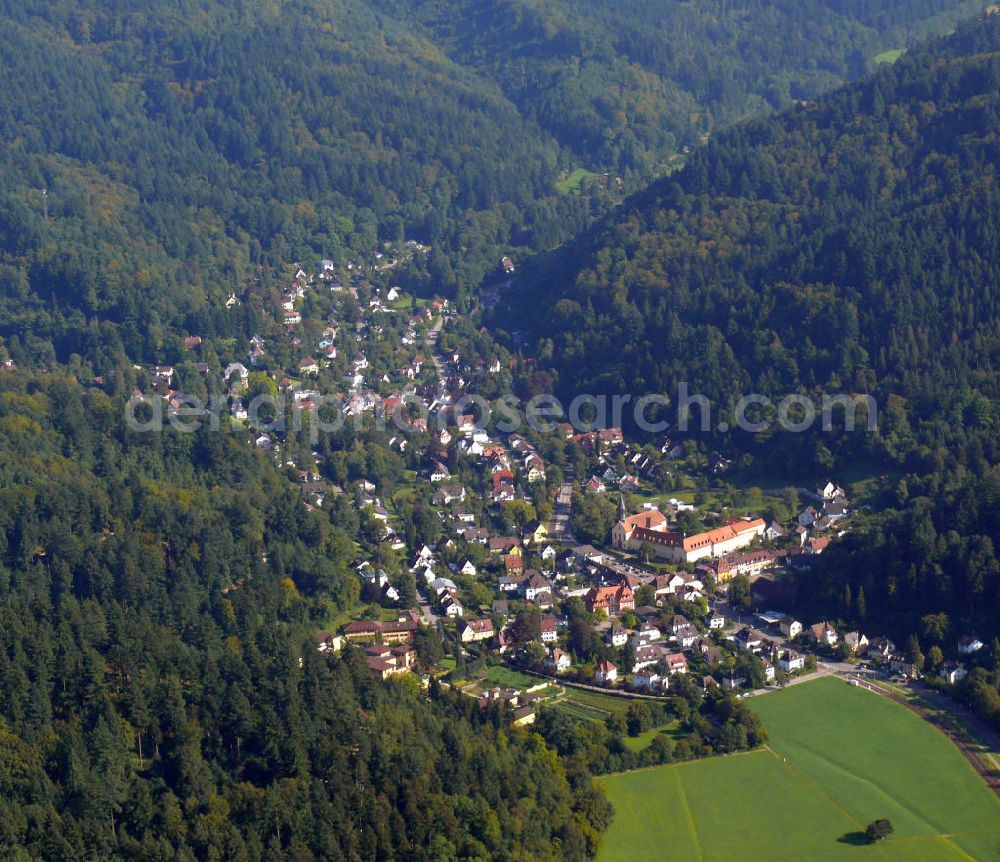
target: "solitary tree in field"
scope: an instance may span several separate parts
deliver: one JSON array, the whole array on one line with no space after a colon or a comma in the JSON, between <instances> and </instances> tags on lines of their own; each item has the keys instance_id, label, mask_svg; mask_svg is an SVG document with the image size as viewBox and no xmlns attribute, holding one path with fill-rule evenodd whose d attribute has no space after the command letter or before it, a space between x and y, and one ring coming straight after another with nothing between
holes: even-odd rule
<instances>
[{"instance_id":1,"label":"solitary tree in field","mask_svg":"<svg viewBox=\"0 0 1000 862\"><path fill-rule=\"evenodd\" d=\"M869 824L866 828L865 833L869 840L873 842L881 840L885 838L893 832L894 828L889 820L885 818L880 818Z\"/></svg>"}]
</instances>

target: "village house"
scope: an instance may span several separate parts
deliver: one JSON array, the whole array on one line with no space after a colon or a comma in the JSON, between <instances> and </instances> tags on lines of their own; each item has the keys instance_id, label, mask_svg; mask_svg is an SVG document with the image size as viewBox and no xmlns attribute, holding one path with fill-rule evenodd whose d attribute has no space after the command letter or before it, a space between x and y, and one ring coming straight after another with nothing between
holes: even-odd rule
<instances>
[{"instance_id":1,"label":"village house","mask_svg":"<svg viewBox=\"0 0 1000 862\"><path fill-rule=\"evenodd\" d=\"M524 560L522 555L518 553L511 553L504 558L505 569L508 575L520 574L524 572Z\"/></svg>"},{"instance_id":2,"label":"village house","mask_svg":"<svg viewBox=\"0 0 1000 862\"><path fill-rule=\"evenodd\" d=\"M817 489L817 495L824 501L832 501L839 497L846 497L845 492L841 487L830 481Z\"/></svg>"},{"instance_id":3,"label":"village house","mask_svg":"<svg viewBox=\"0 0 1000 862\"><path fill-rule=\"evenodd\" d=\"M448 505L455 501L464 502L466 494L465 489L463 485L443 485L437 491L434 496L433 501L436 505Z\"/></svg>"},{"instance_id":4,"label":"village house","mask_svg":"<svg viewBox=\"0 0 1000 862\"><path fill-rule=\"evenodd\" d=\"M626 629L620 625L615 624L609 629L608 641L612 647L624 647L628 641L628 633Z\"/></svg>"},{"instance_id":5,"label":"village house","mask_svg":"<svg viewBox=\"0 0 1000 862\"><path fill-rule=\"evenodd\" d=\"M770 521L767 526L763 535L763 538L767 541L776 541L785 537L786 532L776 521Z\"/></svg>"},{"instance_id":6,"label":"village house","mask_svg":"<svg viewBox=\"0 0 1000 862\"><path fill-rule=\"evenodd\" d=\"M815 643L828 646L835 646L839 640L839 635L833 626L824 621L811 626L809 630L809 638Z\"/></svg>"},{"instance_id":7,"label":"village house","mask_svg":"<svg viewBox=\"0 0 1000 862\"><path fill-rule=\"evenodd\" d=\"M458 534L468 543L478 543L484 545L487 543L489 536L489 530L484 528L464 528ZM464 520L460 515L458 520Z\"/></svg>"},{"instance_id":8,"label":"village house","mask_svg":"<svg viewBox=\"0 0 1000 862\"><path fill-rule=\"evenodd\" d=\"M439 461L435 461L429 471L429 480L434 483L444 481L452 477L449 470L444 464Z\"/></svg>"},{"instance_id":9,"label":"village house","mask_svg":"<svg viewBox=\"0 0 1000 862\"><path fill-rule=\"evenodd\" d=\"M913 678L920 678L920 668L906 657L898 654L889 657L889 667L891 672Z\"/></svg>"},{"instance_id":10,"label":"village house","mask_svg":"<svg viewBox=\"0 0 1000 862\"><path fill-rule=\"evenodd\" d=\"M959 638L957 645L958 652L964 655L972 655L984 648L985 644L975 636L971 635L965 635Z\"/></svg>"},{"instance_id":11,"label":"village house","mask_svg":"<svg viewBox=\"0 0 1000 862\"><path fill-rule=\"evenodd\" d=\"M416 650L408 644L394 646L378 645L369 646L366 650L366 663L369 670L383 681L395 675L408 672L416 665Z\"/></svg>"},{"instance_id":12,"label":"village house","mask_svg":"<svg viewBox=\"0 0 1000 862\"><path fill-rule=\"evenodd\" d=\"M790 617L786 617L778 623L780 632L788 639L791 640L799 636L803 631L803 626L799 621Z\"/></svg>"},{"instance_id":13,"label":"village house","mask_svg":"<svg viewBox=\"0 0 1000 862\"><path fill-rule=\"evenodd\" d=\"M664 660L668 652L661 644L641 643L634 648L633 661L633 671L638 671L650 666L655 665Z\"/></svg>"},{"instance_id":14,"label":"village house","mask_svg":"<svg viewBox=\"0 0 1000 862\"><path fill-rule=\"evenodd\" d=\"M635 635L635 638L638 643L649 643L660 640L661 636L661 632L657 625L650 621L646 620L641 623L638 631Z\"/></svg>"},{"instance_id":15,"label":"village house","mask_svg":"<svg viewBox=\"0 0 1000 862\"><path fill-rule=\"evenodd\" d=\"M726 558L728 563L728 572L724 578L721 571L718 579L720 583L739 575L754 577L771 568L775 565L779 555L770 550L760 549L737 555L733 555Z\"/></svg>"},{"instance_id":16,"label":"village house","mask_svg":"<svg viewBox=\"0 0 1000 862\"><path fill-rule=\"evenodd\" d=\"M536 714L533 707L529 706L524 706L515 708L512 713L512 720L511 722L513 726L526 726L534 723L536 719Z\"/></svg>"},{"instance_id":17,"label":"village house","mask_svg":"<svg viewBox=\"0 0 1000 862\"><path fill-rule=\"evenodd\" d=\"M848 515L849 511L846 499L839 497L824 504L823 511L823 516L830 525L831 525L844 518Z\"/></svg>"},{"instance_id":18,"label":"village house","mask_svg":"<svg viewBox=\"0 0 1000 862\"><path fill-rule=\"evenodd\" d=\"M952 685L956 684L966 677L968 673L965 667L960 664L953 662L948 662L942 666L939 672L940 676Z\"/></svg>"},{"instance_id":19,"label":"village house","mask_svg":"<svg viewBox=\"0 0 1000 862\"><path fill-rule=\"evenodd\" d=\"M779 666L782 671L786 673L791 673L803 670L805 667L805 657L800 653L794 650L786 650L779 659Z\"/></svg>"},{"instance_id":20,"label":"village house","mask_svg":"<svg viewBox=\"0 0 1000 862\"><path fill-rule=\"evenodd\" d=\"M522 552L520 545L520 540L515 537L491 537L488 542L487 548L491 554L512 554L520 556Z\"/></svg>"},{"instance_id":21,"label":"village house","mask_svg":"<svg viewBox=\"0 0 1000 862\"><path fill-rule=\"evenodd\" d=\"M856 631L848 632L843 635L843 642L848 649L855 655L862 656L866 654L869 643L868 638L863 634Z\"/></svg>"},{"instance_id":22,"label":"village house","mask_svg":"<svg viewBox=\"0 0 1000 862\"><path fill-rule=\"evenodd\" d=\"M498 578L498 587L501 592L506 593L511 593L520 592L524 579L523 575L509 575Z\"/></svg>"},{"instance_id":23,"label":"village house","mask_svg":"<svg viewBox=\"0 0 1000 862\"><path fill-rule=\"evenodd\" d=\"M890 639L883 636L879 636L871 639L868 648L868 653L869 657L878 657L883 659L887 659L896 653L896 644Z\"/></svg>"},{"instance_id":24,"label":"village house","mask_svg":"<svg viewBox=\"0 0 1000 862\"><path fill-rule=\"evenodd\" d=\"M604 684L616 682L618 674L617 668L614 664L607 660L602 660L596 666L594 672L594 680L599 684Z\"/></svg>"},{"instance_id":25,"label":"village house","mask_svg":"<svg viewBox=\"0 0 1000 862\"><path fill-rule=\"evenodd\" d=\"M546 592L550 593L552 588L552 584L547 578L537 571L534 571L526 573L526 579L523 583L524 595L525 599L530 602L536 600L540 593Z\"/></svg>"},{"instance_id":26,"label":"village house","mask_svg":"<svg viewBox=\"0 0 1000 862\"><path fill-rule=\"evenodd\" d=\"M525 461L525 475L529 484L545 480L545 470L544 463L540 457L536 455L531 455Z\"/></svg>"},{"instance_id":27,"label":"village house","mask_svg":"<svg viewBox=\"0 0 1000 862\"><path fill-rule=\"evenodd\" d=\"M154 380L169 383L173 377L174 369L172 365L159 365L153 367L151 369Z\"/></svg>"},{"instance_id":28,"label":"village house","mask_svg":"<svg viewBox=\"0 0 1000 862\"><path fill-rule=\"evenodd\" d=\"M540 619L540 635L542 643L552 643L558 640L558 636L557 621L555 616L548 614L543 614Z\"/></svg>"},{"instance_id":29,"label":"village house","mask_svg":"<svg viewBox=\"0 0 1000 862\"><path fill-rule=\"evenodd\" d=\"M763 648L765 639L761 633L749 627L745 627L739 631L735 637L735 642L744 650L754 653L759 653Z\"/></svg>"},{"instance_id":30,"label":"village house","mask_svg":"<svg viewBox=\"0 0 1000 862\"><path fill-rule=\"evenodd\" d=\"M832 540L828 535L821 537L815 537L808 539L803 546L807 554L817 555L822 553L829 545Z\"/></svg>"},{"instance_id":31,"label":"village house","mask_svg":"<svg viewBox=\"0 0 1000 862\"><path fill-rule=\"evenodd\" d=\"M554 673L562 673L568 671L572 664L569 654L558 648L554 648L550 656L547 657L544 663L547 670Z\"/></svg>"},{"instance_id":32,"label":"village house","mask_svg":"<svg viewBox=\"0 0 1000 862\"><path fill-rule=\"evenodd\" d=\"M665 656L665 662L670 673L679 673L686 674L688 671L686 656L682 653L672 653Z\"/></svg>"},{"instance_id":33,"label":"village house","mask_svg":"<svg viewBox=\"0 0 1000 862\"><path fill-rule=\"evenodd\" d=\"M812 506L808 506L798 515L797 522L800 527L807 528L813 525L819 516L819 512Z\"/></svg>"},{"instance_id":34,"label":"village house","mask_svg":"<svg viewBox=\"0 0 1000 862\"><path fill-rule=\"evenodd\" d=\"M452 618L461 618L464 613L464 608L460 601L454 593L445 593L440 600L440 607L447 617Z\"/></svg>"},{"instance_id":35,"label":"village house","mask_svg":"<svg viewBox=\"0 0 1000 862\"><path fill-rule=\"evenodd\" d=\"M523 538L526 545L538 545L544 543L548 536L548 530L539 520L532 520L525 525L523 531Z\"/></svg>"},{"instance_id":36,"label":"village house","mask_svg":"<svg viewBox=\"0 0 1000 862\"><path fill-rule=\"evenodd\" d=\"M345 642L344 636L340 635L336 635L330 632L325 631L316 635L317 650L322 653L329 652L338 652L343 646Z\"/></svg>"},{"instance_id":37,"label":"village house","mask_svg":"<svg viewBox=\"0 0 1000 862\"><path fill-rule=\"evenodd\" d=\"M589 612L593 613L601 609L609 616L617 616L624 610L634 609L635 605L633 591L626 583L613 586L592 587L587 593L584 600Z\"/></svg>"},{"instance_id":38,"label":"village house","mask_svg":"<svg viewBox=\"0 0 1000 862\"><path fill-rule=\"evenodd\" d=\"M486 618L485 619L463 620L458 624L459 637L462 643L470 643L488 640L493 637L495 633L492 619Z\"/></svg>"},{"instance_id":39,"label":"village house","mask_svg":"<svg viewBox=\"0 0 1000 862\"><path fill-rule=\"evenodd\" d=\"M657 692L668 685L668 680L651 668L646 668L633 673L631 682L634 688Z\"/></svg>"}]
</instances>

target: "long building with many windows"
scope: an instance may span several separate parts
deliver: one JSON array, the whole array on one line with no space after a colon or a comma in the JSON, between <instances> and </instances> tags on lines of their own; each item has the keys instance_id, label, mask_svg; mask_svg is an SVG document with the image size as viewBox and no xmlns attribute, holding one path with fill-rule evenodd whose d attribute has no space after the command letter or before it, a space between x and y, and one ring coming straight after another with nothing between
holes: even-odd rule
<instances>
[{"instance_id":1,"label":"long building with many windows","mask_svg":"<svg viewBox=\"0 0 1000 862\"><path fill-rule=\"evenodd\" d=\"M764 533L766 522L762 519L740 519L731 521L718 528L689 536L669 530L666 517L656 509L623 519L616 524L612 531L612 542L615 547L626 551L638 552L645 546L650 547L655 558L678 563L690 563L706 557L720 557L747 546Z\"/></svg>"}]
</instances>

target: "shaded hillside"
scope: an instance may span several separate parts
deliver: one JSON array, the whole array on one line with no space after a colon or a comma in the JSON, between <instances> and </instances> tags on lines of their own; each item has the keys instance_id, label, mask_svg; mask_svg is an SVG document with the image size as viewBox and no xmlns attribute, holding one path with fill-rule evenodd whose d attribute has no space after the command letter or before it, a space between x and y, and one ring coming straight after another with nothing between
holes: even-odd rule
<instances>
[{"instance_id":1,"label":"shaded hillside","mask_svg":"<svg viewBox=\"0 0 1000 862\"><path fill-rule=\"evenodd\" d=\"M981 437L989 455L996 455L991 431L998 416L997 365L1000 360L1000 231L997 227L1000 90L1000 18L992 16L879 72L875 78L775 118L744 125L722 134L692 159L684 171L636 196L605 223L524 275L538 313L525 319L514 308L501 316L510 328L533 328L541 366L553 370L563 391L675 393L680 380L724 405L751 391L779 398L791 392L873 393L880 405L880 430L873 440L857 435L849 444L854 452L872 446L894 458L903 458L918 442L932 447ZM739 446L763 442L729 438Z\"/></svg>"},{"instance_id":2,"label":"shaded hillside","mask_svg":"<svg viewBox=\"0 0 1000 862\"><path fill-rule=\"evenodd\" d=\"M622 3L510 0L486 4L465 0L377 0L378 5L398 16L414 17L454 60L497 82L524 115L538 122L587 165L645 177L665 169L668 155L699 144L702 136L738 120L788 106L795 99L808 99L874 69L875 57L885 49L911 46L927 35L945 33L955 22L980 10L984 4L959 0L722 0L626 0Z\"/></svg>"},{"instance_id":3,"label":"shaded hillside","mask_svg":"<svg viewBox=\"0 0 1000 862\"><path fill-rule=\"evenodd\" d=\"M409 235L434 247L429 264L407 275L412 282L449 295L472 291L505 251L536 252L564 242L607 208L614 191L588 184L583 197L556 192L558 178L581 161L596 170L618 169L635 184L663 169L663 160L725 122L819 92L868 68L876 51L908 44L925 32L939 30L975 4L971 0L756 2L629 3L626 8L556 3L435 4L314 0L272 3L165 0L146 2L29 1L0 3L0 63L6 84L0 98L0 336L52 341L61 360L82 349L78 335L94 322L111 325L95 339L124 339L126 353L154 356L133 334L162 324L227 335L220 304L262 266L323 257L370 259L381 242Z\"/></svg>"},{"instance_id":4,"label":"shaded hillside","mask_svg":"<svg viewBox=\"0 0 1000 862\"><path fill-rule=\"evenodd\" d=\"M432 245L434 286L445 292L476 284L509 242L560 242L587 219L587 202L554 193L561 158L558 145L529 121L491 84L451 63L429 42L357 0L337 4L314 0L276 4L172 1L89 4L68 1L9 3L0 11L0 63L6 84L0 96L0 334L66 335L94 317L126 325L175 324L202 314L201 326L212 325L212 314L258 265L329 257L372 260L382 241L411 235Z\"/></svg>"}]
</instances>

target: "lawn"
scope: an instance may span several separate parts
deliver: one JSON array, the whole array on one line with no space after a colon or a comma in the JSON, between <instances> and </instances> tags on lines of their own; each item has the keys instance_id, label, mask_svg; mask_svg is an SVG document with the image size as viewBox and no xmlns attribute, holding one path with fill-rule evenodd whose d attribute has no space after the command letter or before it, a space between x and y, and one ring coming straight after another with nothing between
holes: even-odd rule
<instances>
[{"instance_id":1,"label":"lawn","mask_svg":"<svg viewBox=\"0 0 1000 862\"><path fill-rule=\"evenodd\" d=\"M547 681L543 678L537 677L522 673L504 665L496 665L486 668L485 679L490 684L521 690L529 688Z\"/></svg>"},{"instance_id":2,"label":"lawn","mask_svg":"<svg viewBox=\"0 0 1000 862\"><path fill-rule=\"evenodd\" d=\"M583 181L590 177L596 176L596 174L581 167L578 167L555 183L555 187L561 194L578 194Z\"/></svg>"},{"instance_id":3,"label":"lawn","mask_svg":"<svg viewBox=\"0 0 1000 862\"><path fill-rule=\"evenodd\" d=\"M635 737L625 736L624 743L626 748L635 753L639 753L647 748L652 742L655 737L661 733L665 733L671 736L675 741L685 734L680 730L678 721L673 723L644 732Z\"/></svg>"},{"instance_id":4,"label":"lawn","mask_svg":"<svg viewBox=\"0 0 1000 862\"><path fill-rule=\"evenodd\" d=\"M961 860L995 860L1000 858L1000 803L942 733L895 703L828 677L754 699L753 706L767 724L771 738L767 749L600 778L617 812L604 841L599 862L662 860L668 847L670 860L779 860L806 858L817 860L864 859L910 862ZM857 846L865 824L879 817L889 817L896 829L890 839L873 846Z\"/></svg>"}]
</instances>

